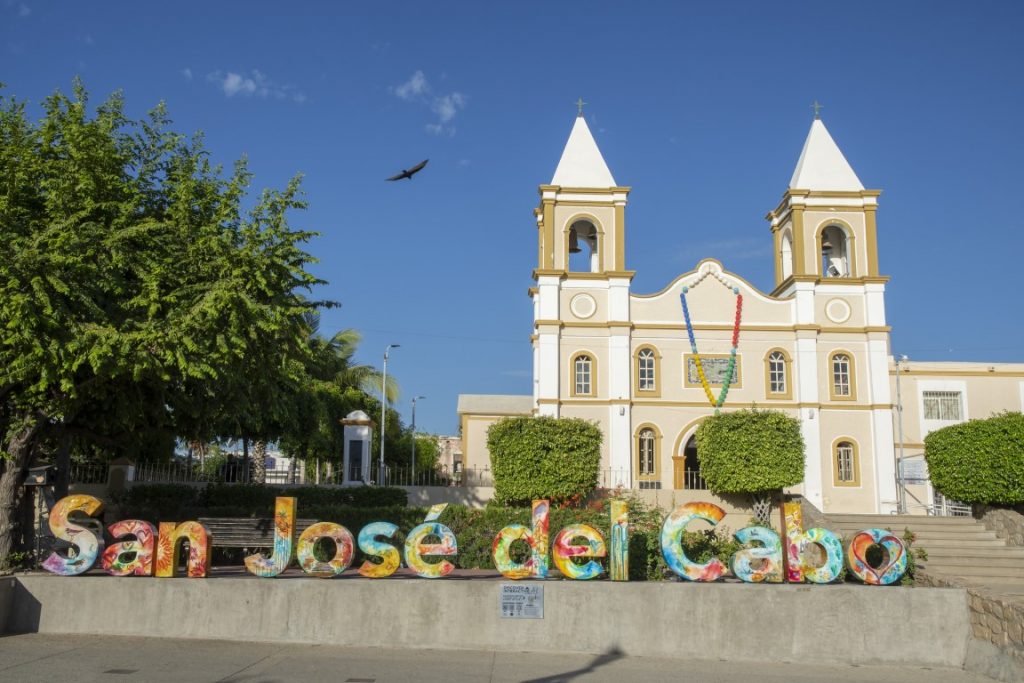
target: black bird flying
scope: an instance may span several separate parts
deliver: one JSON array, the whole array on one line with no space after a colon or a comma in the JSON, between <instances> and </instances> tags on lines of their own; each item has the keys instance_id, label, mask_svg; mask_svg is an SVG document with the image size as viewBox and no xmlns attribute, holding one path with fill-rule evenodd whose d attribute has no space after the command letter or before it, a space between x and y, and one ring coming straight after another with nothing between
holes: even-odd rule
<instances>
[{"instance_id":1,"label":"black bird flying","mask_svg":"<svg viewBox=\"0 0 1024 683\"><path fill-rule=\"evenodd\" d=\"M421 162L415 166L400 173L386 179L388 181L395 181L403 179L411 179L413 175L420 171L427 165L429 159L428 159Z\"/></svg>"}]
</instances>

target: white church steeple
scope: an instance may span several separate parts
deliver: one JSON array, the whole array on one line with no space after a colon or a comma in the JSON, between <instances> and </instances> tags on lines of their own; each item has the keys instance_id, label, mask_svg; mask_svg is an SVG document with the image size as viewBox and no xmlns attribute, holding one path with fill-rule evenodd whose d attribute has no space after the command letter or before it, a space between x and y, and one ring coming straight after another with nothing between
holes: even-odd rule
<instances>
[{"instance_id":1,"label":"white church steeple","mask_svg":"<svg viewBox=\"0 0 1024 683\"><path fill-rule=\"evenodd\" d=\"M550 185L581 188L609 188L617 186L581 112L577 117Z\"/></svg>"},{"instance_id":2,"label":"white church steeple","mask_svg":"<svg viewBox=\"0 0 1024 683\"><path fill-rule=\"evenodd\" d=\"M864 190L864 187L824 125L820 118L815 118L810 129L789 185L789 189L801 189L819 191L843 191L858 192Z\"/></svg>"}]
</instances>

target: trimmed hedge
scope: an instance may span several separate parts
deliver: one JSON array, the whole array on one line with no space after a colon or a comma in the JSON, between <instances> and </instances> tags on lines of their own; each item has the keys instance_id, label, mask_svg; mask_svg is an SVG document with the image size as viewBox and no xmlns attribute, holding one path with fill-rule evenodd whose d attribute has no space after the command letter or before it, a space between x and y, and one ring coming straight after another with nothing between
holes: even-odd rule
<instances>
[{"instance_id":1,"label":"trimmed hedge","mask_svg":"<svg viewBox=\"0 0 1024 683\"><path fill-rule=\"evenodd\" d=\"M297 497L300 510L323 507L379 508L402 507L407 504L407 493L404 489L391 487L319 487L307 486L288 488L280 488L254 484L210 484L204 488L184 484L147 484L133 486L114 500L120 507L124 518L136 518L148 520L179 521L199 516L212 517L272 517L275 498L279 496Z\"/></svg>"},{"instance_id":2,"label":"trimmed hedge","mask_svg":"<svg viewBox=\"0 0 1024 683\"><path fill-rule=\"evenodd\" d=\"M1018 505L1024 503L1024 414L1007 412L987 419L974 420L946 427L930 433L925 439L925 457L932 483L937 490L950 499L964 503L978 503L998 505Z\"/></svg>"},{"instance_id":3,"label":"trimmed hedge","mask_svg":"<svg viewBox=\"0 0 1024 683\"><path fill-rule=\"evenodd\" d=\"M545 498L557 502L569 500L581 500L596 488L603 436L599 427L594 423L577 418L527 417L509 417L494 423L488 430L488 445L498 501L504 503L526 503L532 500Z\"/></svg>"},{"instance_id":4,"label":"trimmed hedge","mask_svg":"<svg viewBox=\"0 0 1024 683\"><path fill-rule=\"evenodd\" d=\"M696 435L701 474L711 491L717 494L742 493L753 494L779 490L802 482L804 477L804 447L799 420L780 411L746 409L735 412L720 413L707 418L697 430Z\"/></svg>"}]
</instances>

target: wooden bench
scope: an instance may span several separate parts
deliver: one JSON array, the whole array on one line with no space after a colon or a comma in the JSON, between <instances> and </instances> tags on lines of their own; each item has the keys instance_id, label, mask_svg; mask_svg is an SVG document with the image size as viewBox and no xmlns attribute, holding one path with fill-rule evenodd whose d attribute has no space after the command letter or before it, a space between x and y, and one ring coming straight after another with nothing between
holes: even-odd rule
<instances>
[{"instance_id":1,"label":"wooden bench","mask_svg":"<svg viewBox=\"0 0 1024 683\"><path fill-rule=\"evenodd\" d=\"M274 527L272 518L198 518L199 522L204 525L211 535L213 547L240 548L271 548L274 544ZM296 538L318 520L306 519L297 519L295 534Z\"/></svg>"}]
</instances>

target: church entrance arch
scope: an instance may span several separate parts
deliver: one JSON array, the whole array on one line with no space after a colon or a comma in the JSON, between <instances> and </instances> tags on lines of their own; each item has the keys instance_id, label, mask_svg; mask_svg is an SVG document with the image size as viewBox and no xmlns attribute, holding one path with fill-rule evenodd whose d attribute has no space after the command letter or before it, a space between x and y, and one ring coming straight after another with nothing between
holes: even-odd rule
<instances>
[{"instance_id":1,"label":"church entrance arch","mask_svg":"<svg viewBox=\"0 0 1024 683\"><path fill-rule=\"evenodd\" d=\"M673 454L673 489L680 489L706 490L707 486L701 474L697 444L695 434L697 424L677 442L677 452Z\"/></svg>"}]
</instances>

